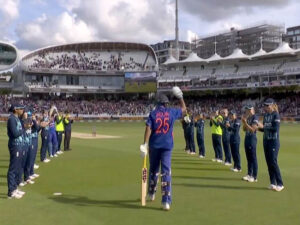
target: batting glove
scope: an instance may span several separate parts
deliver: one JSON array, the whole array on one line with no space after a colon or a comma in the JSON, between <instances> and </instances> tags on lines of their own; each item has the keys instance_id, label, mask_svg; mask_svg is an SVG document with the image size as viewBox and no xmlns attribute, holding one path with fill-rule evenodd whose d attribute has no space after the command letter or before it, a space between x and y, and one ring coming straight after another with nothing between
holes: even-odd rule
<instances>
[{"instance_id":1,"label":"batting glove","mask_svg":"<svg viewBox=\"0 0 300 225\"><path fill-rule=\"evenodd\" d=\"M172 92L173 94L176 98L181 99L183 98L183 93L181 89L177 86L175 86L172 88Z\"/></svg>"},{"instance_id":2,"label":"batting glove","mask_svg":"<svg viewBox=\"0 0 300 225\"><path fill-rule=\"evenodd\" d=\"M148 152L148 144L146 143L141 145L140 146L140 153L142 158L146 157Z\"/></svg>"}]
</instances>

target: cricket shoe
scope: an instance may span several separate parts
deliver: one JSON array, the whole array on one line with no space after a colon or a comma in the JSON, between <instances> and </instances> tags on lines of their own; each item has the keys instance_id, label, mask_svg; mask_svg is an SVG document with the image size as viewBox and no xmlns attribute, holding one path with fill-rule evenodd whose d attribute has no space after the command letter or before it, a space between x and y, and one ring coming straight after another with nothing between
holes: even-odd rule
<instances>
[{"instance_id":1,"label":"cricket shoe","mask_svg":"<svg viewBox=\"0 0 300 225\"><path fill-rule=\"evenodd\" d=\"M191 152L191 155L195 155L196 153L195 152Z\"/></svg>"},{"instance_id":2,"label":"cricket shoe","mask_svg":"<svg viewBox=\"0 0 300 225\"><path fill-rule=\"evenodd\" d=\"M163 210L168 211L170 210L170 204L166 202L164 203L162 203Z\"/></svg>"},{"instance_id":3,"label":"cricket shoe","mask_svg":"<svg viewBox=\"0 0 300 225\"><path fill-rule=\"evenodd\" d=\"M39 165L35 164L34 165L34 169L38 169L39 167Z\"/></svg>"},{"instance_id":4,"label":"cricket shoe","mask_svg":"<svg viewBox=\"0 0 300 225\"><path fill-rule=\"evenodd\" d=\"M59 154L59 155L64 153L63 152L63 150L62 152L61 150L56 153Z\"/></svg>"},{"instance_id":5,"label":"cricket shoe","mask_svg":"<svg viewBox=\"0 0 300 225\"><path fill-rule=\"evenodd\" d=\"M148 198L150 201L154 201L155 199L155 194L148 194Z\"/></svg>"},{"instance_id":6,"label":"cricket shoe","mask_svg":"<svg viewBox=\"0 0 300 225\"><path fill-rule=\"evenodd\" d=\"M199 158L205 158L205 156L201 155L199 155Z\"/></svg>"},{"instance_id":7,"label":"cricket shoe","mask_svg":"<svg viewBox=\"0 0 300 225\"><path fill-rule=\"evenodd\" d=\"M225 162L224 165L227 166L231 166L232 164L228 162Z\"/></svg>"},{"instance_id":8,"label":"cricket shoe","mask_svg":"<svg viewBox=\"0 0 300 225\"><path fill-rule=\"evenodd\" d=\"M18 185L22 187L26 185L28 183L24 182L22 182Z\"/></svg>"},{"instance_id":9,"label":"cricket shoe","mask_svg":"<svg viewBox=\"0 0 300 225\"><path fill-rule=\"evenodd\" d=\"M55 152L54 157L58 157L58 153L57 155Z\"/></svg>"},{"instance_id":10,"label":"cricket shoe","mask_svg":"<svg viewBox=\"0 0 300 225\"><path fill-rule=\"evenodd\" d=\"M17 194L24 196L23 195L27 192L22 191L18 189L16 189Z\"/></svg>"},{"instance_id":11,"label":"cricket shoe","mask_svg":"<svg viewBox=\"0 0 300 225\"><path fill-rule=\"evenodd\" d=\"M34 184L35 182L33 180L29 179L25 181L27 182L25 183L30 184Z\"/></svg>"},{"instance_id":12,"label":"cricket shoe","mask_svg":"<svg viewBox=\"0 0 300 225\"><path fill-rule=\"evenodd\" d=\"M217 159L218 164L219 163L223 163L224 162L220 159Z\"/></svg>"},{"instance_id":13,"label":"cricket shoe","mask_svg":"<svg viewBox=\"0 0 300 225\"><path fill-rule=\"evenodd\" d=\"M8 196L8 199L14 199L12 198L19 199L20 199L24 196L19 194L18 193L16 189L15 192L14 190L10 196Z\"/></svg>"},{"instance_id":14,"label":"cricket shoe","mask_svg":"<svg viewBox=\"0 0 300 225\"><path fill-rule=\"evenodd\" d=\"M257 182L258 180L253 177L249 177L248 182L253 183L253 182Z\"/></svg>"},{"instance_id":15,"label":"cricket shoe","mask_svg":"<svg viewBox=\"0 0 300 225\"><path fill-rule=\"evenodd\" d=\"M213 162L217 162L217 159L215 158L212 159Z\"/></svg>"},{"instance_id":16,"label":"cricket shoe","mask_svg":"<svg viewBox=\"0 0 300 225\"><path fill-rule=\"evenodd\" d=\"M242 180L246 181L250 181L249 180L251 177L248 175L247 175L243 177L242 176Z\"/></svg>"},{"instance_id":17,"label":"cricket shoe","mask_svg":"<svg viewBox=\"0 0 300 225\"><path fill-rule=\"evenodd\" d=\"M276 185L272 184L270 184L268 188L270 190L276 190L277 189Z\"/></svg>"},{"instance_id":18,"label":"cricket shoe","mask_svg":"<svg viewBox=\"0 0 300 225\"><path fill-rule=\"evenodd\" d=\"M276 186L276 187L275 191L279 192L283 190L284 188L284 186Z\"/></svg>"},{"instance_id":19,"label":"cricket shoe","mask_svg":"<svg viewBox=\"0 0 300 225\"><path fill-rule=\"evenodd\" d=\"M51 160L46 158L47 159L45 159L41 162L47 163L51 161ZM50 157L51 157L51 156L50 155Z\"/></svg>"},{"instance_id":20,"label":"cricket shoe","mask_svg":"<svg viewBox=\"0 0 300 225\"><path fill-rule=\"evenodd\" d=\"M233 168L231 168L231 171L236 172L241 172L241 169Z\"/></svg>"},{"instance_id":21,"label":"cricket shoe","mask_svg":"<svg viewBox=\"0 0 300 225\"><path fill-rule=\"evenodd\" d=\"M31 180L32 180L39 177L39 174L34 174L29 177Z\"/></svg>"},{"instance_id":22,"label":"cricket shoe","mask_svg":"<svg viewBox=\"0 0 300 225\"><path fill-rule=\"evenodd\" d=\"M51 155L50 154L50 158L53 158L55 156Z\"/></svg>"}]
</instances>

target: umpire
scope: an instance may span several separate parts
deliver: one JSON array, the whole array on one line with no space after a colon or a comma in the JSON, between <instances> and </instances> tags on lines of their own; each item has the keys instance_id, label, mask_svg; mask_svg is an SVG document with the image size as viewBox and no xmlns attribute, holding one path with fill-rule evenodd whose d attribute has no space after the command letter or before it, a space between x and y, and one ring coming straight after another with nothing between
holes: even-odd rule
<instances>
[{"instance_id":1,"label":"umpire","mask_svg":"<svg viewBox=\"0 0 300 225\"><path fill-rule=\"evenodd\" d=\"M68 111L66 111L66 115L63 119L64 129L65 138L64 136L64 151L68 151L72 149L70 147L71 133L71 128L73 121L74 120L70 118L70 115Z\"/></svg>"}]
</instances>

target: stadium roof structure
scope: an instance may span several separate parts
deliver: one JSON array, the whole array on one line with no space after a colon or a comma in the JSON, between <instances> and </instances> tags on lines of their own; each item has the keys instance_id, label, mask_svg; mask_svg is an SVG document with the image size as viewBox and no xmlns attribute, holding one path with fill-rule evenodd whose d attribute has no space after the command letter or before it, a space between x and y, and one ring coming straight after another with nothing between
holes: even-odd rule
<instances>
[{"instance_id":1,"label":"stadium roof structure","mask_svg":"<svg viewBox=\"0 0 300 225\"><path fill-rule=\"evenodd\" d=\"M240 48L236 48L231 55L228 56L221 59L222 60L238 60L245 59L249 59L249 55L244 54Z\"/></svg>"},{"instance_id":2,"label":"stadium roof structure","mask_svg":"<svg viewBox=\"0 0 300 225\"><path fill-rule=\"evenodd\" d=\"M12 68L18 63L19 59L19 55L18 50L15 46L11 44L6 42L0 41L0 71L3 71L8 70Z\"/></svg>"},{"instance_id":3,"label":"stadium roof structure","mask_svg":"<svg viewBox=\"0 0 300 225\"><path fill-rule=\"evenodd\" d=\"M261 49L257 52L251 55L248 55L244 54L240 48L236 48L231 55L228 56L223 58L218 54L216 53L209 58L207 59L203 59L199 57L196 53L192 52L185 60L179 61L175 59L175 58L171 56L163 65L178 64L199 63L204 62L208 63L212 62L232 60L247 60L263 58L281 57L284 56L292 56L296 54L300 54L300 49L295 50L291 48L287 42L282 42L277 49L267 53L265 50Z\"/></svg>"},{"instance_id":4,"label":"stadium roof structure","mask_svg":"<svg viewBox=\"0 0 300 225\"><path fill-rule=\"evenodd\" d=\"M206 59L206 62L210 63L209 62L219 61L225 58L222 58L219 54L215 53L215 54L210 57L211 58Z\"/></svg>"},{"instance_id":5,"label":"stadium roof structure","mask_svg":"<svg viewBox=\"0 0 300 225\"><path fill-rule=\"evenodd\" d=\"M185 59L183 60L178 62L178 64L181 63L195 63L202 62L206 62L206 59L203 59L197 56L199 55L195 54L197 53L191 52L189 56Z\"/></svg>"},{"instance_id":6,"label":"stadium roof structure","mask_svg":"<svg viewBox=\"0 0 300 225\"><path fill-rule=\"evenodd\" d=\"M31 52L23 57L22 60L27 59L38 54L43 53L57 51L82 51L93 50L91 51L100 50L111 50L109 51L118 50L141 50L148 51L155 59L157 63L157 60L156 55L154 51L149 45L141 43L119 42L83 42L79 43L75 43L59 45L51 46L42 48Z\"/></svg>"},{"instance_id":7,"label":"stadium roof structure","mask_svg":"<svg viewBox=\"0 0 300 225\"><path fill-rule=\"evenodd\" d=\"M257 58L263 56L267 54L267 52L261 48L259 51L249 56L250 59L255 58Z\"/></svg>"},{"instance_id":8,"label":"stadium roof structure","mask_svg":"<svg viewBox=\"0 0 300 225\"><path fill-rule=\"evenodd\" d=\"M163 65L167 65L174 64L178 63L179 61L175 59L171 54L170 56L167 60L167 61L163 63Z\"/></svg>"},{"instance_id":9,"label":"stadium roof structure","mask_svg":"<svg viewBox=\"0 0 300 225\"><path fill-rule=\"evenodd\" d=\"M268 58L278 56L288 56L295 55L295 50L291 48L290 47L288 43L286 42L282 42L276 49L263 55L258 56L254 57L250 57L253 58Z\"/></svg>"}]
</instances>

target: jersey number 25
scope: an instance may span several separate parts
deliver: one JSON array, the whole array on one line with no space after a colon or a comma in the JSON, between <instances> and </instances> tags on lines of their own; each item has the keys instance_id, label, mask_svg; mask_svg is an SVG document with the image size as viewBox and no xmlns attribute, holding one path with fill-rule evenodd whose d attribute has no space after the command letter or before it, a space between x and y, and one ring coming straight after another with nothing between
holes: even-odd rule
<instances>
[{"instance_id":1,"label":"jersey number 25","mask_svg":"<svg viewBox=\"0 0 300 225\"><path fill-rule=\"evenodd\" d=\"M156 134L160 134L161 133L166 134L169 130L170 126L168 122L169 120L169 118L167 117L165 118L157 118L156 120L156 124L158 124L158 127L155 132Z\"/></svg>"}]
</instances>

